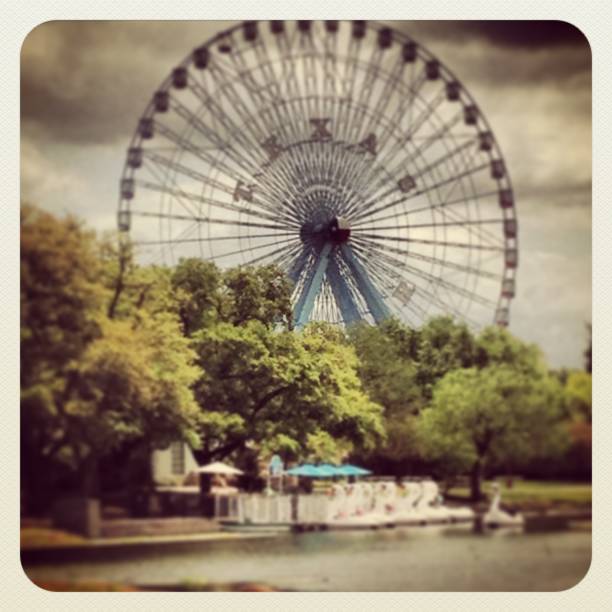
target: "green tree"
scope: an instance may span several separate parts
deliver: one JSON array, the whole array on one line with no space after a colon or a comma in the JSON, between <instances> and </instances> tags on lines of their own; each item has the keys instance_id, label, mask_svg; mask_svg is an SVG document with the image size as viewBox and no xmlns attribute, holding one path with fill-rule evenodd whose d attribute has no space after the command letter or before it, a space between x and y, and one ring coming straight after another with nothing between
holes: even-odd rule
<instances>
[{"instance_id":1,"label":"green tree","mask_svg":"<svg viewBox=\"0 0 612 612\"><path fill-rule=\"evenodd\" d=\"M470 471L472 500L480 499L483 467L488 460L523 462L534 456L541 457L552 456L561 452L566 442L566 432L562 424L563 411L561 387L554 377L526 373L507 365L490 365L484 368L470 368L451 371L435 386L432 404L422 411L419 420L419 432L426 452L429 456L442 462L451 470L458 472Z\"/></svg>"},{"instance_id":2,"label":"green tree","mask_svg":"<svg viewBox=\"0 0 612 612\"><path fill-rule=\"evenodd\" d=\"M389 320L378 326L370 326L365 324L352 326L348 331L349 339L359 358L357 369L362 384L371 399L382 406L384 411L385 439L372 452L368 458L368 464L388 466L393 463L399 469L407 463L418 458L418 452L415 434L415 418L424 402L420 386L417 381L417 365L410 356L409 335L411 330L395 320Z\"/></svg>"},{"instance_id":3,"label":"green tree","mask_svg":"<svg viewBox=\"0 0 612 612\"><path fill-rule=\"evenodd\" d=\"M197 413L190 386L198 374L193 365L195 356L181 332L175 304L172 299L168 272L154 268L142 269L132 263L128 250L120 260L112 257L113 248L108 240L99 240L72 217L61 219L25 205L22 212L21 289L22 380L21 419L22 483L27 495L33 500L45 502L54 466L75 472L85 494L95 492L98 460L128 441L143 440L152 445L192 434Z\"/></svg>"},{"instance_id":4,"label":"green tree","mask_svg":"<svg viewBox=\"0 0 612 612\"><path fill-rule=\"evenodd\" d=\"M221 322L242 325L250 321L259 321L268 326L291 327L292 314L290 301L291 288L285 275L280 269L272 265L258 267L248 266L241 266L221 272L214 263L191 258L181 260L172 272L172 285L185 335L191 336L200 329Z\"/></svg>"},{"instance_id":5,"label":"green tree","mask_svg":"<svg viewBox=\"0 0 612 612\"><path fill-rule=\"evenodd\" d=\"M223 275L226 297L224 316L224 320L236 325L241 325L251 321L259 321L266 325L279 325L285 328L291 328L292 324L291 291L291 286L287 277L276 265L258 266L242 266L227 270Z\"/></svg>"},{"instance_id":6,"label":"green tree","mask_svg":"<svg viewBox=\"0 0 612 612\"><path fill-rule=\"evenodd\" d=\"M566 455L566 469L572 477L587 478L591 477L592 457L592 383L591 374L583 371L573 371L568 375L564 390L567 419L566 423L571 440L571 444Z\"/></svg>"},{"instance_id":7,"label":"green tree","mask_svg":"<svg viewBox=\"0 0 612 612\"><path fill-rule=\"evenodd\" d=\"M259 321L250 321L238 326L222 323L199 331L193 338L193 345L198 355L202 375L194 386L195 396L201 410L201 461L226 458L231 455L238 458L249 449L257 448L261 453L281 452L287 457L301 457L320 452L324 440L330 453L332 441L337 449L348 444L366 446L382 433L379 406L369 400L363 391L356 373L357 358L350 347L332 341L318 330L306 330L300 334L272 329Z\"/></svg>"},{"instance_id":8,"label":"green tree","mask_svg":"<svg viewBox=\"0 0 612 612\"><path fill-rule=\"evenodd\" d=\"M84 229L81 223L72 216L60 219L29 205L23 205L21 212L21 283L20 287L21 325L21 384L26 387L41 381L47 381L52 385L54 376L81 353L87 345L100 334L100 320L109 293L97 282L102 268L93 234Z\"/></svg>"},{"instance_id":9,"label":"green tree","mask_svg":"<svg viewBox=\"0 0 612 612\"><path fill-rule=\"evenodd\" d=\"M431 399L433 388L437 381L450 371L461 368L468 368L477 363L477 350L473 336L465 324L455 322L452 317L444 316L431 318L421 329L419 336L419 346L417 356L417 379L425 398Z\"/></svg>"},{"instance_id":10,"label":"green tree","mask_svg":"<svg viewBox=\"0 0 612 612\"><path fill-rule=\"evenodd\" d=\"M72 216L60 219L25 203L21 210L21 283L20 287L21 339L21 387L22 391L20 441L22 483L27 501L31 504L42 504L49 495L56 475L51 469L53 460L63 453L66 441L65 433L59 422L61 417L57 404L63 405L66 390L68 370L86 349L89 344L101 335L100 323L108 293L97 281L101 269L93 234L84 229L80 222Z\"/></svg>"},{"instance_id":11,"label":"green tree","mask_svg":"<svg viewBox=\"0 0 612 612\"><path fill-rule=\"evenodd\" d=\"M495 365L506 365L517 371L530 375L539 375L544 376L548 371L547 365L540 350L536 345L526 343L513 336L507 329L497 326L490 326L483 329L475 341L475 365L480 368Z\"/></svg>"},{"instance_id":12,"label":"green tree","mask_svg":"<svg viewBox=\"0 0 612 612\"><path fill-rule=\"evenodd\" d=\"M222 284L221 273L214 263L193 258L181 260L172 272L171 281L174 297L177 301L179 314L185 335L190 336L198 330L219 320L222 309L221 282Z\"/></svg>"},{"instance_id":13,"label":"green tree","mask_svg":"<svg viewBox=\"0 0 612 612\"><path fill-rule=\"evenodd\" d=\"M588 423L592 423L592 377L590 373L579 371L572 371L568 376L565 385L565 393L568 412L568 416L575 421L582 421Z\"/></svg>"}]
</instances>

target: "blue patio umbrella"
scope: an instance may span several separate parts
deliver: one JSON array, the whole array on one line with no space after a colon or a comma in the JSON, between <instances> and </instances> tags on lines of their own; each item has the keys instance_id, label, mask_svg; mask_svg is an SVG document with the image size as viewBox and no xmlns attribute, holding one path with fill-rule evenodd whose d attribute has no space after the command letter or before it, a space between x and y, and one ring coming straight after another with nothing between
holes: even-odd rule
<instances>
[{"instance_id":1,"label":"blue patio umbrella","mask_svg":"<svg viewBox=\"0 0 612 612\"><path fill-rule=\"evenodd\" d=\"M372 473L370 470L349 464L345 464L337 468L340 474L346 476L358 476L367 475Z\"/></svg>"},{"instance_id":2,"label":"blue patio umbrella","mask_svg":"<svg viewBox=\"0 0 612 612\"><path fill-rule=\"evenodd\" d=\"M339 468L330 464L323 464L317 465L307 464L303 464L286 471L285 474L313 478L324 478L343 475L339 470Z\"/></svg>"},{"instance_id":3,"label":"blue patio umbrella","mask_svg":"<svg viewBox=\"0 0 612 612\"><path fill-rule=\"evenodd\" d=\"M320 476L325 477L331 477L344 475L340 471L339 467L329 464L321 464L315 467L319 470Z\"/></svg>"},{"instance_id":4,"label":"blue patio umbrella","mask_svg":"<svg viewBox=\"0 0 612 612\"><path fill-rule=\"evenodd\" d=\"M311 464L303 464L290 469L285 472L285 474L290 475L296 476L311 477L311 478L320 477L321 475L318 468Z\"/></svg>"}]
</instances>

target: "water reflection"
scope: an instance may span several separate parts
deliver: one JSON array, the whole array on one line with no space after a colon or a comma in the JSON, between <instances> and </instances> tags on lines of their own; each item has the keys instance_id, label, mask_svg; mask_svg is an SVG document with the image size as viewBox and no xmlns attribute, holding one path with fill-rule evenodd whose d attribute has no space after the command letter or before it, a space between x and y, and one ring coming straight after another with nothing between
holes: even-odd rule
<instances>
[{"instance_id":1,"label":"water reflection","mask_svg":"<svg viewBox=\"0 0 612 612\"><path fill-rule=\"evenodd\" d=\"M143 584L167 584L193 581L235 582L247 580L268 583L282 588L304 590L376 591L430 590L435 591L503 590L561 590L573 586L585 575L590 562L591 532L570 530L540 533L522 533L516 530L502 529L475 534L469 526L453 525L356 531L289 533L265 540L240 540L198 544L182 550L157 549L135 555L114 555L98 561L57 563L27 567L29 575L38 579L63 580L97 579Z\"/></svg>"}]
</instances>

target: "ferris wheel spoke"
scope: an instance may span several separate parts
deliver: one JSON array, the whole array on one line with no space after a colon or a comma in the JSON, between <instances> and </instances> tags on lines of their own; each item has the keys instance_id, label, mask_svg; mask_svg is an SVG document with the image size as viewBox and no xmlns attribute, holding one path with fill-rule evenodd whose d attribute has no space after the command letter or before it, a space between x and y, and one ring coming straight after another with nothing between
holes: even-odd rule
<instances>
[{"instance_id":1,"label":"ferris wheel spoke","mask_svg":"<svg viewBox=\"0 0 612 612\"><path fill-rule=\"evenodd\" d=\"M449 260L427 255L410 250L400 249L386 245L384 247L372 241L356 238L356 242L366 250L370 249L375 251L384 255L389 252L450 269L479 277L497 281L501 281L504 275L480 269L482 268L457 263Z\"/></svg>"},{"instance_id":2,"label":"ferris wheel spoke","mask_svg":"<svg viewBox=\"0 0 612 612\"><path fill-rule=\"evenodd\" d=\"M479 218L473 219L462 217L456 209L450 209L443 205L434 209L446 219L453 219L453 221L458 223L466 221L464 228L471 236L480 241L501 246L505 244L503 233L494 234L487 229L488 224ZM500 218L498 221L499 226L503 228L504 220ZM464 200L467 206L469 199ZM442 222L437 225L444 225Z\"/></svg>"},{"instance_id":3,"label":"ferris wheel spoke","mask_svg":"<svg viewBox=\"0 0 612 612\"><path fill-rule=\"evenodd\" d=\"M241 194L252 201L256 200L256 194L254 194L252 189L244 188L241 189L241 185L249 186L252 179L250 175L244 174L241 170L237 171L212 156L186 139L177 134L172 130L157 121L156 126L159 133L185 150L191 153L208 164L213 168L217 168L223 171L228 179L232 180L233 186L210 179L206 182L216 188L234 196ZM256 201L253 203L269 210L275 210L268 204L260 203Z\"/></svg>"},{"instance_id":4,"label":"ferris wheel spoke","mask_svg":"<svg viewBox=\"0 0 612 612\"><path fill-rule=\"evenodd\" d=\"M476 150L477 138L473 138L463 143L434 160L425 167L414 173L411 177L414 181L418 181L424 177L430 175L433 171L438 169L442 165L447 163L455 157L463 154L471 149L475 155ZM390 171L393 175L403 168L414 162L414 157L408 162L398 164L395 168ZM394 191L402 190L398 182L394 187ZM473 154L469 159L470 163L474 156ZM376 198L377 196L373 194L372 198ZM470 164L464 164L465 167ZM378 197L384 197L384 193L383 195Z\"/></svg>"},{"instance_id":5,"label":"ferris wheel spoke","mask_svg":"<svg viewBox=\"0 0 612 612\"><path fill-rule=\"evenodd\" d=\"M265 131L261 129L258 118L251 113L236 93L231 80L225 78L216 60L210 62L205 74L219 87L214 98L197 81L191 80L188 86L192 92L221 122L228 131L234 141L240 144L246 152L252 155L254 151L260 151L260 146L258 146ZM223 110L223 98L229 103L229 107L239 117L240 123L238 123ZM259 160L264 161L265 157L261 152ZM245 129L241 130L241 124Z\"/></svg>"},{"instance_id":6,"label":"ferris wheel spoke","mask_svg":"<svg viewBox=\"0 0 612 612\"><path fill-rule=\"evenodd\" d=\"M437 292L429 289L425 286L412 283L413 289L411 301L414 295L421 295L426 302L435 304L443 311L450 311L455 315L467 319L464 313L463 313L454 306L441 299ZM373 268L373 274L379 277L384 284L384 275L392 278L395 276L379 261L373 260L369 260L369 266ZM432 285L436 290L441 286L437 279L431 280L427 279L427 283ZM469 321L474 325L475 321ZM384 272L379 271L382 269Z\"/></svg>"},{"instance_id":7,"label":"ferris wheel spoke","mask_svg":"<svg viewBox=\"0 0 612 612\"><path fill-rule=\"evenodd\" d=\"M193 113L191 109L180 101L177 97L172 97L172 108L186 123L195 129L211 143L220 150L223 150L242 172L252 175L258 171L258 167L252 159L249 153L249 147L240 151L235 146L240 143L239 139L225 138L221 135L219 131L211 128L201 119ZM206 107L211 116L221 124L228 134L232 134L232 123L222 112L218 110L216 105L211 105Z\"/></svg>"},{"instance_id":8,"label":"ferris wheel spoke","mask_svg":"<svg viewBox=\"0 0 612 612\"><path fill-rule=\"evenodd\" d=\"M265 141L271 137L274 137L276 131L284 126L282 120L271 124L267 118L267 114L261 111L271 108L276 110L276 105L275 101L262 94L261 89L254 81L252 75L247 72L247 76L241 75L241 84L252 94L254 98L259 100L261 105L258 113L249 112L241 97L236 91L230 81L225 85L226 92L226 96L232 103L234 110L242 112L241 118L244 126L249 130L253 137L254 143L260 147L265 148ZM212 73L219 81L221 78L217 70L213 70ZM237 54L232 54L231 57L234 62L238 59Z\"/></svg>"},{"instance_id":9,"label":"ferris wheel spoke","mask_svg":"<svg viewBox=\"0 0 612 612\"><path fill-rule=\"evenodd\" d=\"M389 279L387 285L392 296L397 296L400 300L411 301L417 287L426 290L423 286L418 284L418 280L424 281L426 286L431 286L434 290L430 293L437 296L436 300L442 303L442 299L437 293L440 289L444 289L447 293L446 302L459 313L454 299L458 292L463 292L462 298L472 300L471 296L467 294L464 288L455 286L455 288L449 287L444 279L430 274L428 275L417 269L410 269L410 285L406 285L405 277L397 269L405 270L406 266L399 267L398 263L404 263L382 255L377 258L368 258L368 265L384 272ZM484 305L491 307L495 303L488 303Z\"/></svg>"},{"instance_id":10,"label":"ferris wheel spoke","mask_svg":"<svg viewBox=\"0 0 612 612\"><path fill-rule=\"evenodd\" d=\"M441 287L453 293L477 302L486 306L494 306L496 302L482 297L476 293L468 291L456 284L437 276L428 273L406 263L389 256L384 256L383 260L394 266L398 266L414 275Z\"/></svg>"},{"instance_id":11,"label":"ferris wheel spoke","mask_svg":"<svg viewBox=\"0 0 612 612\"><path fill-rule=\"evenodd\" d=\"M265 87L272 92L272 98L275 107L284 112L284 119L293 129L294 136L299 135L298 122L298 118L293 114L287 111L285 103L286 101L283 96L281 82L276 73L273 67L273 58L274 50L264 42L263 37L259 37L258 42L255 48L262 74L265 76L266 83ZM278 50L278 38L276 36L275 45Z\"/></svg>"},{"instance_id":12,"label":"ferris wheel spoke","mask_svg":"<svg viewBox=\"0 0 612 612\"><path fill-rule=\"evenodd\" d=\"M467 219L450 222L443 222L420 224L397 225L378 227L371 227L359 228L359 231L379 231L405 229L416 229L438 227L463 227L471 225L496 224L502 224L504 219L498 218L494 219L483 219L471 220Z\"/></svg>"},{"instance_id":13,"label":"ferris wheel spoke","mask_svg":"<svg viewBox=\"0 0 612 612\"><path fill-rule=\"evenodd\" d=\"M276 107L281 101L281 97L277 95L270 95L269 91L272 81L264 82L257 82L253 72L250 70L244 57L245 53L240 47L236 46L233 52L227 56L229 60L223 60L221 57L217 58L217 64L222 71L235 82L239 82L254 98L258 105L256 110L261 111L267 107ZM261 36L253 45L252 50L260 57L260 68L263 68L270 60L265 54L265 46L261 41ZM262 51L264 55L262 58Z\"/></svg>"},{"instance_id":14,"label":"ferris wheel spoke","mask_svg":"<svg viewBox=\"0 0 612 612\"><path fill-rule=\"evenodd\" d=\"M383 220L396 219L401 216L420 213L427 211L437 212L445 218L449 218L453 219L455 223L464 225L467 232L479 240L500 246L504 246L504 239L494 235L482 229L483 224L480 220L461 217L458 213L448 207L449 204L469 204L476 196L446 202L441 204L431 204L425 207L407 210L403 210L393 215L389 215L376 219L370 221L382 222ZM367 222L367 218L360 223L356 223L353 229L357 234L364 229L362 225ZM414 224L412 225L394 225L392 229L409 229L418 226ZM440 225L444 225L443 221L431 224L434 228ZM493 194L497 195L499 192L491 192L488 194L482 194L482 197ZM504 219L498 219L497 223L501 224L504 223ZM373 229L384 229L379 227ZM495 223L492 219L490 223Z\"/></svg>"},{"instance_id":15,"label":"ferris wheel spoke","mask_svg":"<svg viewBox=\"0 0 612 612\"><path fill-rule=\"evenodd\" d=\"M236 195L236 189L232 189L222 184L215 181L211 181L207 176L191 168L160 155L152 152L147 152L145 156L157 165L180 174L194 180L211 186L235 197ZM278 217L283 218L287 222L292 222L291 217L285 217L282 211L276 211L268 208L260 202L254 201L259 206L276 213ZM180 194L183 190L177 189L173 195L182 202ZM244 194L241 196L255 200L252 192L248 192L248 196ZM176 186L176 181L173 181Z\"/></svg>"},{"instance_id":16,"label":"ferris wheel spoke","mask_svg":"<svg viewBox=\"0 0 612 612\"><path fill-rule=\"evenodd\" d=\"M317 46L318 37L312 37L311 42L314 54L319 61L324 78L324 95L327 100L336 95L336 86L339 86L344 96L348 95L344 82L338 70L337 50L338 32L328 32L324 35L323 48Z\"/></svg>"},{"instance_id":17,"label":"ferris wheel spoke","mask_svg":"<svg viewBox=\"0 0 612 612\"><path fill-rule=\"evenodd\" d=\"M298 262L300 262L304 252L303 244L299 242L290 250L285 253L280 254L272 263L277 264L280 268L284 270L288 277L295 283L297 280L292 273L292 270L298 266ZM305 263L305 259L302 263L302 268ZM299 276L299 269L298 271L298 278Z\"/></svg>"},{"instance_id":18,"label":"ferris wheel spoke","mask_svg":"<svg viewBox=\"0 0 612 612\"><path fill-rule=\"evenodd\" d=\"M399 151L412 141L419 131L435 113L445 99L444 90L441 90L435 98L425 106L424 110L409 124L410 130L400 138L395 146L388 151L383 161L384 164L388 163L391 159L395 158Z\"/></svg>"},{"instance_id":19,"label":"ferris wheel spoke","mask_svg":"<svg viewBox=\"0 0 612 612\"><path fill-rule=\"evenodd\" d=\"M223 192L229 195L233 195L233 190L228 185L212 179L204 174L187 167L152 150L149 150L144 153L144 158L150 160L159 166L178 172L190 178L198 181L215 189Z\"/></svg>"},{"instance_id":20,"label":"ferris wheel spoke","mask_svg":"<svg viewBox=\"0 0 612 612\"><path fill-rule=\"evenodd\" d=\"M168 168L161 168L154 162L150 164L145 157L145 166L150 174L162 185L165 181L169 181L176 186L176 179L170 175ZM174 201L186 212L193 217L199 216L201 207L199 205L200 203L181 197L179 193L174 196ZM131 214L135 210L132 206Z\"/></svg>"},{"instance_id":21,"label":"ferris wheel spoke","mask_svg":"<svg viewBox=\"0 0 612 612\"><path fill-rule=\"evenodd\" d=\"M463 119L463 111L458 111L450 120L445 123L432 135L423 136L423 143L417 147L409 159L404 161L408 163L413 162L417 157L421 155L437 142L446 137L449 132ZM455 135L455 138L462 139L473 139L475 134L471 133L469 134ZM411 136L411 141L415 142L419 139L415 132Z\"/></svg>"},{"instance_id":22,"label":"ferris wheel spoke","mask_svg":"<svg viewBox=\"0 0 612 612\"><path fill-rule=\"evenodd\" d=\"M391 117L388 124L388 128L383 131L380 137L380 141L386 144L393 130L393 126L397 127L405 116L409 117L408 125L412 125L412 117L414 101L417 99L422 88L427 81L424 66L422 66L419 72L415 75L412 69L411 80L409 84L409 94L401 99L397 109Z\"/></svg>"},{"instance_id":23,"label":"ferris wheel spoke","mask_svg":"<svg viewBox=\"0 0 612 612\"><path fill-rule=\"evenodd\" d=\"M275 222L284 221L283 229L292 228L299 229L300 226L293 220L288 220L281 216L265 213L257 209L240 206L231 202L225 202L218 200L201 196L176 188L141 180L136 180L135 185L146 190L162 193L166 194L170 196L204 204L230 212Z\"/></svg>"},{"instance_id":24,"label":"ferris wheel spoke","mask_svg":"<svg viewBox=\"0 0 612 612\"><path fill-rule=\"evenodd\" d=\"M301 61L304 80L304 87L307 92L311 92L315 95L306 97L309 117L318 116L319 112L317 106L319 97L318 90L318 82L313 55L315 51L312 40L312 28L307 32L303 33L299 38L299 42L301 53Z\"/></svg>"},{"instance_id":25,"label":"ferris wheel spoke","mask_svg":"<svg viewBox=\"0 0 612 612\"><path fill-rule=\"evenodd\" d=\"M205 149L198 147L186 138L181 136L159 121L155 121L156 132L160 134L183 150L187 151L211 166L222 170L228 178L235 182L241 181L248 182L251 178L250 174L238 171L230 167L226 164L218 160ZM157 147L156 151L161 151Z\"/></svg>"},{"instance_id":26,"label":"ferris wheel spoke","mask_svg":"<svg viewBox=\"0 0 612 612\"><path fill-rule=\"evenodd\" d=\"M354 97L355 74L357 67L357 60L360 48L360 41L351 35L349 42L349 46L344 63L343 77L341 81L345 95L339 101L338 124L337 128L339 140L348 141L348 126L351 114L350 104Z\"/></svg>"},{"instance_id":27,"label":"ferris wheel spoke","mask_svg":"<svg viewBox=\"0 0 612 612\"><path fill-rule=\"evenodd\" d=\"M306 112L297 85L297 81L293 64L295 57L289 40L284 32L275 36L276 49L282 59L282 81L287 89L290 97L295 99L299 108L299 113L295 114L295 119L292 123L294 130L294 137L298 138L301 133L300 124L300 118L306 117Z\"/></svg>"},{"instance_id":28,"label":"ferris wheel spoke","mask_svg":"<svg viewBox=\"0 0 612 612\"><path fill-rule=\"evenodd\" d=\"M286 245L263 255L247 261L244 265L254 265L263 261L272 259L291 250L295 245ZM261 247L254 247L251 249L246 250L255 250ZM273 246L279 243L272 243L272 247Z\"/></svg>"},{"instance_id":29,"label":"ferris wheel spoke","mask_svg":"<svg viewBox=\"0 0 612 612\"><path fill-rule=\"evenodd\" d=\"M460 248L474 249L479 250L501 252L505 251L503 247L488 245L453 242L421 239L414 239L406 237L395 237L373 234L363 234L363 237L376 241L409 242L407 243L424 244Z\"/></svg>"},{"instance_id":30,"label":"ferris wheel spoke","mask_svg":"<svg viewBox=\"0 0 612 612\"><path fill-rule=\"evenodd\" d=\"M388 75L381 74L381 78L384 82L384 86L381 89L380 93L371 113L368 125L364 132L368 133L374 130L380 124L380 120L385 116L385 112L392 98L392 93L401 81L401 75L405 68L405 63L399 54L396 57L395 62L391 71ZM379 139L381 151L385 146L387 141Z\"/></svg>"},{"instance_id":31,"label":"ferris wheel spoke","mask_svg":"<svg viewBox=\"0 0 612 612\"><path fill-rule=\"evenodd\" d=\"M414 199L419 196L423 195L446 185L456 183L461 179L469 176L490 166L486 163L475 166L460 173L452 177L445 179L413 193L399 198L388 203L372 209L365 205L360 214L350 219L352 224L362 219L368 217L406 202ZM376 201L370 203L371 207L375 205Z\"/></svg>"},{"instance_id":32,"label":"ferris wheel spoke","mask_svg":"<svg viewBox=\"0 0 612 612\"><path fill-rule=\"evenodd\" d=\"M415 174L415 178L418 179L431 173L435 169L436 169L441 165L453 159L453 158L466 152L472 150L471 152L474 153L476 143L476 139L472 139L447 152L442 156L436 159Z\"/></svg>"},{"instance_id":33,"label":"ferris wheel spoke","mask_svg":"<svg viewBox=\"0 0 612 612\"><path fill-rule=\"evenodd\" d=\"M437 204L432 204L418 208L404 210L404 209L389 215L373 219L367 218L355 222L351 225L355 229L363 224L375 221L380 222L399 218L404 216L408 216L422 213L428 211L442 209L448 214L448 207L457 204L465 204L472 200L475 201L480 199L489 198L493 196L499 196L499 190L470 194L470 197L463 197ZM384 194L384 197L391 194Z\"/></svg>"},{"instance_id":34,"label":"ferris wheel spoke","mask_svg":"<svg viewBox=\"0 0 612 612\"><path fill-rule=\"evenodd\" d=\"M340 246L340 252L344 263L351 272L355 283L361 295L367 304L369 310L377 323L381 322L389 316L389 311L378 289L369 277L362 264L350 246L346 242Z\"/></svg>"},{"instance_id":35,"label":"ferris wheel spoke","mask_svg":"<svg viewBox=\"0 0 612 612\"><path fill-rule=\"evenodd\" d=\"M309 251L302 246L301 244L299 249L291 258L291 259L287 265L287 274L294 284L297 283L305 267L309 257Z\"/></svg>"},{"instance_id":36,"label":"ferris wheel spoke","mask_svg":"<svg viewBox=\"0 0 612 612\"><path fill-rule=\"evenodd\" d=\"M347 138L349 141L356 142L363 136L367 135L368 131L364 129L363 121L365 118L363 108L368 107L372 93L374 84L379 75L379 65L382 58L382 50L376 45L370 55L365 74L360 90L360 105L355 105L352 117L347 129L348 134Z\"/></svg>"},{"instance_id":37,"label":"ferris wheel spoke","mask_svg":"<svg viewBox=\"0 0 612 612\"><path fill-rule=\"evenodd\" d=\"M394 138L396 143L392 150L388 152L377 162L376 166L373 170L367 177L366 187L362 190L364 199L381 197L375 193L381 189L388 189L388 180L380 178L380 174L384 170L389 174L393 176L403 167L409 164L404 161L391 170L387 169L388 164L396 157L398 152L409 142L417 131L419 127L411 129L408 135L399 139L391 128L396 124L390 122L386 122L385 132L378 140L378 147L381 151L385 149L390 136ZM374 114L371 115L373 124L377 126L383 123L383 116ZM439 102L434 101L434 106L430 105L424 115L425 120L434 112ZM411 104L417 92L411 92L406 98ZM354 202L347 205L347 211L351 211L354 207ZM436 100L442 100L443 96L440 95ZM424 76L422 82L425 82ZM419 76L419 84L421 84Z\"/></svg>"},{"instance_id":38,"label":"ferris wheel spoke","mask_svg":"<svg viewBox=\"0 0 612 612\"><path fill-rule=\"evenodd\" d=\"M248 160L250 171L253 178L259 177L259 180L265 188L264 193L268 190L273 194L278 195L278 185L269 177L262 175L262 169L265 168L266 162L265 158L262 153L259 158L254 157L254 151L259 151L265 146L263 133L260 135L254 134L253 129L252 122L247 120L244 128L228 118L224 121L224 125L228 131L228 139L241 145L243 152L241 155L242 160ZM234 107L243 106L240 100L232 99ZM247 132L251 132L254 140L248 139ZM201 88L193 86L200 93ZM199 93L200 97L205 97L205 94Z\"/></svg>"},{"instance_id":39,"label":"ferris wheel spoke","mask_svg":"<svg viewBox=\"0 0 612 612\"><path fill-rule=\"evenodd\" d=\"M296 237L298 233L292 232L287 232L286 229L280 226L275 226L260 224L224 219L218 219L210 217L197 217L185 216L174 214L169 214L149 212L132 211L132 215L139 217L143 217L181 221L188 221L194 224L228 225L233 226L255 228L278 229L282 233L268 234L271 238L286 235L290 235ZM229 236L223 239L233 238L237 239L241 236ZM250 237L255 238L259 237L257 234Z\"/></svg>"},{"instance_id":40,"label":"ferris wheel spoke","mask_svg":"<svg viewBox=\"0 0 612 612\"><path fill-rule=\"evenodd\" d=\"M261 245L239 249L231 252L216 255L214 259L218 259L225 258L237 255L242 255L249 252L273 247L285 243L285 245L266 254L247 261L242 265L252 265L288 249L292 247L286 243L295 243L295 238L287 238L289 239L278 240Z\"/></svg>"},{"instance_id":41,"label":"ferris wheel spoke","mask_svg":"<svg viewBox=\"0 0 612 612\"><path fill-rule=\"evenodd\" d=\"M380 162L380 168L386 167L393 159L397 158L401 150L409 143L414 141L417 137L418 130L435 112L444 98L441 93L436 99L433 104L429 105L412 127L408 134L397 140L395 146L388 151ZM434 136L428 136L423 144L418 147L407 159L403 159L397 163L394 167L389 170L389 174L395 176L404 169L414 162L421 155L434 143L441 140L451 128L456 125L463 116L463 114L460 110L453 118L442 126ZM371 183L372 187L368 191L367 198L373 198L380 197L375 190L386 189L387 185L386 181L378 182L372 177ZM474 140L474 133L467 136L470 140ZM386 144L388 137L383 142L383 149Z\"/></svg>"},{"instance_id":42,"label":"ferris wheel spoke","mask_svg":"<svg viewBox=\"0 0 612 612\"><path fill-rule=\"evenodd\" d=\"M260 85L256 82L252 74L247 68L241 54L237 58L241 63L241 72L242 84L259 103L259 111L266 125L266 134L273 134L278 131L287 139L298 139L300 135L299 129L294 116L284 104L280 89L270 72L266 72L266 83ZM263 72L269 61L265 45L260 44L256 46L259 51L262 71ZM261 93L269 90L272 90L271 96Z\"/></svg>"}]
</instances>

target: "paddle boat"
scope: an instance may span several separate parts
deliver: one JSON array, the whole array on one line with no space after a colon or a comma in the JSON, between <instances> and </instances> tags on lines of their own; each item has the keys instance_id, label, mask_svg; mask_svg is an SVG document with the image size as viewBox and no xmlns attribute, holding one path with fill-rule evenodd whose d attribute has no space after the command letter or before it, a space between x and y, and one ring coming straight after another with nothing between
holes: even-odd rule
<instances>
[{"instance_id":1,"label":"paddle boat","mask_svg":"<svg viewBox=\"0 0 612 612\"><path fill-rule=\"evenodd\" d=\"M470 507L453 507L443 504L443 499L440 494L438 485L435 481L431 480L426 482L426 486L430 493L430 497L434 497L430 505L434 508L438 508L439 517L446 519L442 522L451 522L455 523L460 522L470 522L475 520L475 513Z\"/></svg>"},{"instance_id":2,"label":"paddle boat","mask_svg":"<svg viewBox=\"0 0 612 612\"><path fill-rule=\"evenodd\" d=\"M415 509L419 518L420 524L436 524L449 522L450 518L448 514L444 508L437 507L432 505L437 496L437 492L436 488L430 486L434 481L424 481L422 480L416 483L420 487L419 496L415 503Z\"/></svg>"},{"instance_id":3,"label":"paddle boat","mask_svg":"<svg viewBox=\"0 0 612 612\"><path fill-rule=\"evenodd\" d=\"M371 504L371 498L369 494L368 483L342 484L335 483L332 487L328 516L326 523L327 529L370 529L380 527L380 522L369 509Z\"/></svg>"},{"instance_id":4,"label":"paddle boat","mask_svg":"<svg viewBox=\"0 0 612 612\"><path fill-rule=\"evenodd\" d=\"M524 519L523 515L519 513L515 514L511 514L505 511L500 508L501 496L501 490L498 483L493 483L492 488L493 492L493 496L489 510L483 515L482 523L485 528L516 527L524 527Z\"/></svg>"},{"instance_id":5,"label":"paddle boat","mask_svg":"<svg viewBox=\"0 0 612 612\"><path fill-rule=\"evenodd\" d=\"M424 525L427 521L427 517L416 505L422 494L420 483L412 480L402 482L398 488L396 500L397 506L395 517L394 516L396 525Z\"/></svg>"}]
</instances>

